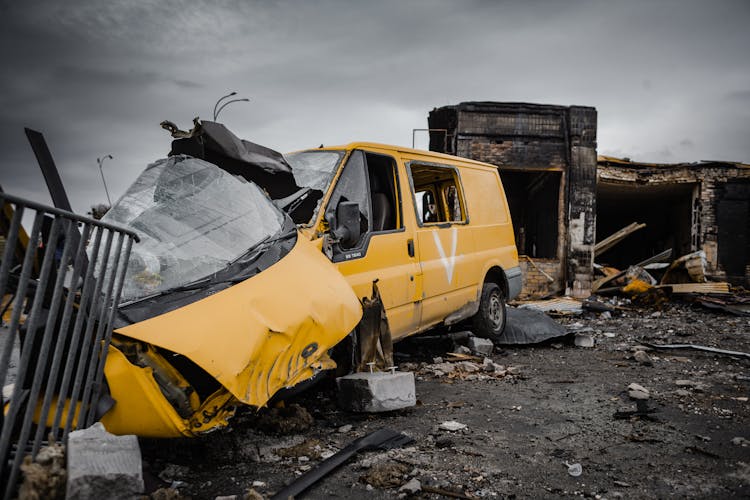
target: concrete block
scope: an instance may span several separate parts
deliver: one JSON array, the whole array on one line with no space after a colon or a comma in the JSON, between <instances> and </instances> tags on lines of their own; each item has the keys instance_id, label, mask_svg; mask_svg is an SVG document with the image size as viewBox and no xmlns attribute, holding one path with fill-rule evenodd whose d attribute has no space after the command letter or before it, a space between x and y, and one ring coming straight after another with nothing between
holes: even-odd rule
<instances>
[{"instance_id":1,"label":"concrete block","mask_svg":"<svg viewBox=\"0 0 750 500\"><path fill-rule=\"evenodd\" d=\"M416 404L415 378L413 372L397 372L393 373L379 372L368 373L368 372L351 374L337 379L339 405L344 409L357 412L381 412L395 410L410 407Z\"/></svg>"},{"instance_id":2,"label":"concrete block","mask_svg":"<svg viewBox=\"0 0 750 500\"><path fill-rule=\"evenodd\" d=\"M85 499L128 499L139 498L144 490L140 450L136 435L116 436L107 432L101 423L95 423L91 428L70 432L68 439L67 457L68 465L68 479L66 493L66 498Z\"/></svg>"},{"instance_id":3,"label":"concrete block","mask_svg":"<svg viewBox=\"0 0 750 500\"><path fill-rule=\"evenodd\" d=\"M483 356L487 356L491 355L494 347L494 345L492 341L488 339L477 337L470 337L468 341L468 345L469 349L476 354Z\"/></svg>"},{"instance_id":4,"label":"concrete block","mask_svg":"<svg viewBox=\"0 0 750 500\"><path fill-rule=\"evenodd\" d=\"M594 339L591 335L584 333L576 333L574 338L574 342L576 346L580 347L589 348L594 347Z\"/></svg>"}]
</instances>

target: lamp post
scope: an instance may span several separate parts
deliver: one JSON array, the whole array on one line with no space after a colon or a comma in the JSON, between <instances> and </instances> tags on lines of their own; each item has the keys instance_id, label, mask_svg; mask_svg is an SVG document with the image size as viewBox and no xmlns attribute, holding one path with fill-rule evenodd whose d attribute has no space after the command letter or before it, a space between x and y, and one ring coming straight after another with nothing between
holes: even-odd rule
<instances>
[{"instance_id":1,"label":"lamp post","mask_svg":"<svg viewBox=\"0 0 750 500\"><path fill-rule=\"evenodd\" d=\"M107 197L108 203L111 208L112 205L111 200L109 195L105 179L103 174L102 165L105 159L113 159L113 157L110 153L100 158L97 158L97 161L105 191Z\"/></svg>"},{"instance_id":2,"label":"lamp post","mask_svg":"<svg viewBox=\"0 0 750 500\"><path fill-rule=\"evenodd\" d=\"M233 96L238 93L233 91L217 100L214 107L213 114L213 120L216 121L221 111L228 105L235 102L249 102L249 98L242 98L230 100L224 103L219 106L219 105L223 100Z\"/></svg>"}]
</instances>

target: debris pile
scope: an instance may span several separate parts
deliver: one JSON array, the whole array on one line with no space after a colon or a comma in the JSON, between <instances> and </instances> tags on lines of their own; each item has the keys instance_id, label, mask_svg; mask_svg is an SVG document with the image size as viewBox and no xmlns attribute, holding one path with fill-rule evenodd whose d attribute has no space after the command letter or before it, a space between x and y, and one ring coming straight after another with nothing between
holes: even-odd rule
<instances>
[{"instance_id":1,"label":"debris pile","mask_svg":"<svg viewBox=\"0 0 750 500\"><path fill-rule=\"evenodd\" d=\"M313 423L313 418L305 408L297 404L291 404L288 406L280 406L261 410L256 415L247 417L250 420L254 420L254 424L261 432L280 435L296 434L307 430Z\"/></svg>"},{"instance_id":2,"label":"debris pile","mask_svg":"<svg viewBox=\"0 0 750 500\"><path fill-rule=\"evenodd\" d=\"M673 297L703 303L707 307L720 308L737 315L750 315L750 298L734 298L732 295L743 295L741 290L734 294L729 283L709 281L707 274L707 257L704 251L700 250L680 256L671 261L674 249L670 248L649 258L620 270L603 263L595 263L594 268L598 275L593 283L592 292L604 295L620 294L629 297L635 305L660 309ZM632 233L646 225L634 223L595 245L595 259L614 246Z\"/></svg>"},{"instance_id":3,"label":"debris pile","mask_svg":"<svg viewBox=\"0 0 750 500\"><path fill-rule=\"evenodd\" d=\"M521 375L521 367L500 364L495 362L489 357L481 357L459 352L450 352L442 356L433 358L432 363L403 363L399 369L413 371L419 375L440 378L467 380L478 380L501 379L508 377L517 377Z\"/></svg>"},{"instance_id":4,"label":"debris pile","mask_svg":"<svg viewBox=\"0 0 750 500\"><path fill-rule=\"evenodd\" d=\"M387 488L400 487L408 481L408 475L412 468L408 465L396 462L385 462L374 465L364 474L359 477L360 481L375 488Z\"/></svg>"},{"instance_id":5,"label":"debris pile","mask_svg":"<svg viewBox=\"0 0 750 500\"><path fill-rule=\"evenodd\" d=\"M41 449L33 462L30 456L25 457L21 468L24 478L19 493L19 498L28 499L65 499L66 481L67 477L65 465L65 448L60 444L52 444Z\"/></svg>"}]
</instances>

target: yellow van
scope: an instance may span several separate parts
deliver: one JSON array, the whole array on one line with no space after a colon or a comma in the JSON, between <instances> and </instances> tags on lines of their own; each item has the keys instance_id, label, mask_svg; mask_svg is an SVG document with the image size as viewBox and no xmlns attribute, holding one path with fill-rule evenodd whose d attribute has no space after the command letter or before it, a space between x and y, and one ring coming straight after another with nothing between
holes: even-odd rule
<instances>
[{"instance_id":1,"label":"yellow van","mask_svg":"<svg viewBox=\"0 0 750 500\"><path fill-rule=\"evenodd\" d=\"M376 279L394 341L442 323L448 326L471 317L477 335L493 338L501 334L505 324L505 301L516 297L521 290L522 280L509 210L497 169L491 165L453 156L373 143L353 143L339 147L329 147L296 152L286 156L299 185L313 188L319 199L303 231L312 240L322 238L328 254L359 297L369 296L372 284Z\"/></svg>"},{"instance_id":2,"label":"yellow van","mask_svg":"<svg viewBox=\"0 0 750 500\"><path fill-rule=\"evenodd\" d=\"M300 151L286 156L240 139L216 122L202 122L191 132L175 136L169 157L150 164L102 219L138 232L141 242L133 245L104 370L105 382L97 407L102 424L112 433L158 437L196 436L224 426L238 404L261 407L336 367L331 355L363 320L363 304L376 283L391 336L394 341L441 323L448 325L473 318L475 333L491 337L501 333L505 323L505 301L520 293L521 277L510 216L499 174L491 165L441 154L367 143Z\"/></svg>"}]
</instances>

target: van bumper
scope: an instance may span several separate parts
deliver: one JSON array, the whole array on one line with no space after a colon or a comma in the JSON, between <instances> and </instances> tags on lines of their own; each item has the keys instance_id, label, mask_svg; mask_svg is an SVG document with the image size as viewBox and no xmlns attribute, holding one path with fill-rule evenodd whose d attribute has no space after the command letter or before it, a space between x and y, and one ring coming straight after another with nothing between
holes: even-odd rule
<instances>
[{"instance_id":1,"label":"van bumper","mask_svg":"<svg viewBox=\"0 0 750 500\"><path fill-rule=\"evenodd\" d=\"M507 300L512 300L516 298L520 293L522 288L522 272L520 266L516 266L505 270L505 273L507 281L507 287L508 293Z\"/></svg>"}]
</instances>

